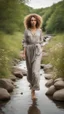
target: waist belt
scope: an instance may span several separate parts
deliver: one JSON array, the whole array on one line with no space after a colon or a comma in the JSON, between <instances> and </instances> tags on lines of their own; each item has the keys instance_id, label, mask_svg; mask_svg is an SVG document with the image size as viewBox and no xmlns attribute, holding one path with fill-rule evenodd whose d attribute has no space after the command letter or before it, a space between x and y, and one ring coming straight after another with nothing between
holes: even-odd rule
<instances>
[{"instance_id":1,"label":"waist belt","mask_svg":"<svg viewBox=\"0 0 64 114\"><path fill-rule=\"evenodd\" d=\"M28 45L35 44L40 44L44 42L42 41L38 41L40 42L33 42L27 43Z\"/></svg>"}]
</instances>

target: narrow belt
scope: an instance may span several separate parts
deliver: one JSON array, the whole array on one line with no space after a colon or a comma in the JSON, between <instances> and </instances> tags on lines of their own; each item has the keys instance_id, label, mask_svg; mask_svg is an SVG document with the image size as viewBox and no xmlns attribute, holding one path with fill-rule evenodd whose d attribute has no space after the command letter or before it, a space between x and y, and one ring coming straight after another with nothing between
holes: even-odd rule
<instances>
[{"instance_id":1,"label":"narrow belt","mask_svg":"<svg viewBox=\"0 0 64 114\"><path fill-rule=\"evenodd\" d=\"M28 43L28 45L35 44L40 44L44 42L42 41L38 42L32 42Z\"/></svg>"}]
</instances>

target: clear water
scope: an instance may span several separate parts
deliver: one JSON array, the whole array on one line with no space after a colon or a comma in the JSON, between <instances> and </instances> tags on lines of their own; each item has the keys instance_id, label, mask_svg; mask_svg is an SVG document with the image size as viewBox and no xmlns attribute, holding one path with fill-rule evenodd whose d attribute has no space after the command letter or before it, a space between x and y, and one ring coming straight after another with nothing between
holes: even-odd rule
<instances>
[{"instance_id":1,"label":"clear water","mask_svg":"<svg viewBox=\"0 0 64 114\"><path fill-rule=\"evenodd\" d=\"M31 97L31 91L29 85L29 83L28 83L25 75L22 79L19 79L15 82L16 86L17 86L11 94L11 98L8 102L2 103L0 103L0 114L64 114L64 102L55 102L45 95L45 94L47 90L46 86L45 88L45 82L46 84L47 80L46 81L44 77L44 73L43 69L40 69L40 91L36 91L36 95L37 99L36 100L32 100ZM20 69L24 69L27 70L26 66L26 62L25 61L21 61L18 66ZM24 94L21 94L22 93Z\"/></svg>"}]
</instances>

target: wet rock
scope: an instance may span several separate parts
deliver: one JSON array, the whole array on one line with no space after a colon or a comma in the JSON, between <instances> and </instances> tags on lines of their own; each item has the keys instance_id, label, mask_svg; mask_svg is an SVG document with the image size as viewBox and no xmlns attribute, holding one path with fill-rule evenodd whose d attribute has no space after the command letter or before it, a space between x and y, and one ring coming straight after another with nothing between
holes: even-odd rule
<instances>
[{"instance_id":1,"label":"wet rock","mask_svg":"<svg viewBox=\"0 0 64 114\"><path fill-rule=\"evenodd\" d=\"M53 85L49 87L46 93L46 95L53 95L56 90L54 85Z\"/></svg>"},{"instance_id":2,"label":"wet rock","mask_svg":"<svg viewBox=\"0 0 64 114\"><path fill-rule=\"evenodd\" d=\"M16 66L20 61L20 60L15 58L12 60L12 67L13 65Z\"/></svg>"},{"instance_id":3,"label":"wet rock","mask_svg":"<svg viewBox=\"0 0 64 114\"><path fill-rule=\"evenodd\" d=\"M54 80L54 83L58 81L63 81L63 78L58 78Z\"/></svg>"},{"instance_id":4,"label":"wet rock","mask_svg":"<svg viewBox=\"0 0 64 114\"><path fill-rule=\"evenodd\" d=\"M42 68L43 69L45 65L46 64L40 64L40 68Z\"/></svg>"},{"instance_id":5,"label":"wet rock","mask_svg":"<svg viewBox=\"0 0 64 114\"><path fill-rule=\"evenodd\" d=\"M23 94L23 92L20 93Z\"/></svg>"},{"instance_id":6,"label":"wet rock","mask_svg":"<svg viewBox=\"0 0 64 114\"><path fill-rule=\"evenodd\" d=\"M50 81L49 79L45 85L47 87L49 87L54 84L54 80L52 79L50 79Z\"/></svg>"},{"instance_id":7,"label":"wet rock","mask_svg":"<svg viewBox=\"0 0 64 114\"><path fill-rule=\"evenodd\" d=\"M16 79L16 76L12 75L9 77L12 81L16 81L17 77Z\"/></svg>"},{"instance_id":8,"label":"wet rock","mask_svg":"<svg viewBox=\"0 0 64 114\"><path fill-rule=\"evenodd\" d=\"M63 89L56 91L53 95L53 99L56 100L60 101L64 101L64 89Z\"/></svg>"},{"instance_id":9,"label":"wet rock","mask_svg":"<svg viewBox=\"0 0 64 114\"><path fill-rule=\"evenodd\" d=\"M10 99L10 95L6 89L2 88L0 88L0 100L6 100Z\"/></svg>"},{"instance_id":10,"label":"wet rock","mask_svg":"<svg viewBox=\"0 0 64 114\"><path fill-rule=\"evenodd\" d=\"M4 113L0 107L0 114L4 114ZM2 102L2 101L1 100L1 102Z\"/></svg>"},{"instance_id":11,"label":"wet rock","mask_svg":"<svg viewBox=\"0 0 64 114\"><path fill-rule=\"evenodd\" d=\"M50 40L52 37L50 34L48 34L44 36L43 40L46 41Z\"/></svg>"},{"instance_id":12,"label":"wet rock","mask_svg":"<svg viewBox=\"0 0 64 114\"><path fill-rule=\"evenodd\" d=\"M12 84L13 86L14 84L14 82L10 79L2 78L2 80Z\"/></svg>"},{"instance_id":13,"label":"wet rock","mask_svg":"<svg viewBox=\"0 0 64 114\"><path fill-rule=\"evenodd\" d=\"M48 79L52 79L52 74L46 74L44 75L45 79L50 80Z\"/></svg>"},{"instance_id":14,"label":"wet rock","mask_svg":"<svg viewBox=\"0 0 64 114\"><path fill-rule=\"evenodd\" d=\"M27 71L23 69L18 68L18 66L13 66L12 68L12 72L15 76L15 72L21 73L22 77L24 75L27 75Z\"/></svg>"},{"instance_id":15,"label":"wet rock","mask_svg":"<svg viewBox=\"0 0 64 114\"><path fill-rule=\"evenodd\" d=\"M24 76L27 76L27 71L23 69L22 68L22 72Z\"/></svg>"},{"instance_id":16,"label":"wet rock","mask_svg":"<svg viewBox=\"0 0 64 114\"><path fill-rule=\"evenodd\" d=\"M10 92L12 92L14 88L14 85L12 80L8 79L0 79L0 87L5 89Z\"/></svg>"},{"instance_id":17,"label":"wet rock","mask_svg":"<svg viewBox=\"0 0 64 114\"><path fill-rule=\"evenodd\" d=\"M56 89L60 89L64 88L64 81L58 81L54 83L54 85Z\"/></svg>"},{"instance_id":18,"label":"wet rock","mask_svg":"<svg viewBox=\"0 0 64 114\"><path fill-rule=\"evenodd\" d=\"M14 72L14 75L19 78L22 78L23 76L22 72L21 71L18 71Z\"/></svg>"},{"instance_id":19,"label":"wet rock","mask_svg":"<svg viewBox=\"0 0 64 114\"><path fill-rule=\"evenodd\" d=\"M54 67L50 64L48 64L44 66L44 69L45 73L51 72L53 68Z\"/></svg>"}]
</instances>

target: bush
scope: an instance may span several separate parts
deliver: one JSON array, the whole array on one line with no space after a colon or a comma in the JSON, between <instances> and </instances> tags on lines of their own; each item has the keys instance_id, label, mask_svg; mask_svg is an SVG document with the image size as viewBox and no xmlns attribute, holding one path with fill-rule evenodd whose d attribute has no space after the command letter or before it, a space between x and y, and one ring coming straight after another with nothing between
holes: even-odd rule
<instances>
[{"instance_id":1,"label":"bush","mask_svg":"<svg viewBox=\"0 0 64 114\"><path fill-rule=\"evenodd\" d=\"M53 13L55 9L55 5L51 6L53 7L48 8L44 14L43 19L43 25L42 26L44 32L45 30L45 28L47 24L48 19L50 18Z\"/></svg>"},{"instance_id":2,"label":"bush","mask_svg":"<svg viewBox=\"0 0 64 114\"><path fill-rule=\"evenodd\" d=\"M0 77L4 77L2 76L7 77L10 75L11 71L11 66L13 65L12 62L15 58L19 58L19 54L21 49L22 49L22 47L21 43L23 35L21 33L17 32L12 35L9 35L2 32L0 32Z\"/></svg>"},{"instance_id":3,"label":"bush","mask_svg":"<svg viewBox=\"0 0 64 114\"><path fill-rule=\"evenodd\" d=\"M10 34L14 34L12 33L19 31L23 31L24 29L23 22L24 16L28 14L29 13L31 8L27 7L29 6L24 5L24 3L22 3L23 0L21 0L21 3L19 0L0 0L0 30ZM24 0L25 1L27 0Z\"/></svg>"},{"instance_id":4,"label":"bush","mask_svg":"<svg viewBox=\"0 0 64 114\"><path fill-rule=\"evenodd\" d=\"M57 6L55 11L54 12L48 20L46 24L47 24L45 29L47 33L59 32L63 32L64 30L64 1L63 3Z\"/></svg>"},{"instance_id":5,"label":"bush","mask_svg":"<svg viewBox=\"0 0 64 114\"><path fill-rule=\"evenodd\" d=\"M64 47L64 43L63 45L64 39L64 34L60 34L56 35L55 38L54 36L52 40L51 38L51 40L44 48L49 54L49 56L48 57L44 57L43 60L43 61L45 64L50 63L53 65L54 69L54 70L56 73L55 72L56 77L64 77L64 52L63 54Z\"/></svg>"}]
</instances>

